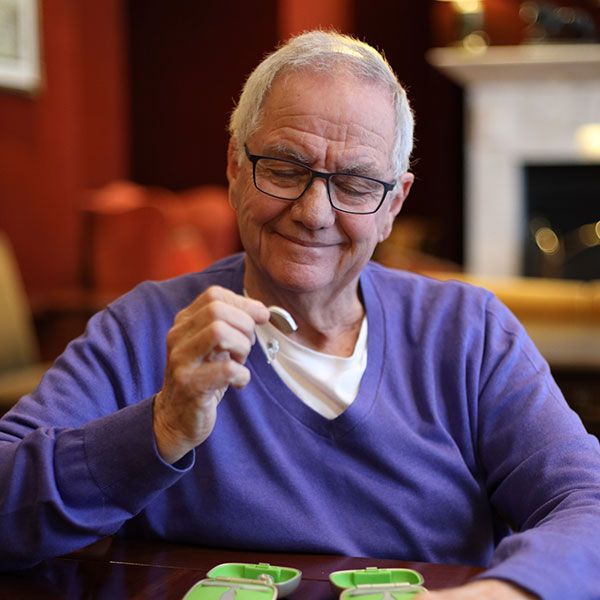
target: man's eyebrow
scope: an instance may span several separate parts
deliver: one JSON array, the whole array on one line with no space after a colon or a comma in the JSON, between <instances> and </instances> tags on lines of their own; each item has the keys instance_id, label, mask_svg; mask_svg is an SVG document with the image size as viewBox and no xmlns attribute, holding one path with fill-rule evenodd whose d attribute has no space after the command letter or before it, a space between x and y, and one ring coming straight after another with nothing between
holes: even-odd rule
<instances>
[{"instance_id":1,"label":"man's eyebrow","mask_svg":"<svg viewBox=\"0 0 600 600\"><path fill-rule=\"evenodd\" d=\"M357 163L346 165L342 170L341 168L338 172L350 175L355 175L371 177L377 177L380 173L380 168L373 163L369 162L367 163Z\"/></svg>"},{"instance_id":2,"label":"man's eyebrow","mask_svg":"<svg viewBox=\"0 0 600 600\"><path fill-rule=\"evenodd\" d=\"M295 150L283 144L276 144L268 146L264 149L264 154L276 158L280 158L294 161L308 166L312 166L312 161L304 154L300 151ZM365 176L379 179L381 176L380 167L371 161L361 162L350 163L336 170L337 173L352 175Z\"/></svg>"},{"instance_id":3,"label":"man's eyebrow","mask_svg":"<svg viewBox=\"0 0 600 600\"><path fill-rule=\"evenodd\" d=\"M265 155L275 158L280 158L290 160L304 164L309 165L310 162L306 155L287 146L281 144L277 144L272 146L267 146L264 150Z\"/></svg>"}]
</instances>

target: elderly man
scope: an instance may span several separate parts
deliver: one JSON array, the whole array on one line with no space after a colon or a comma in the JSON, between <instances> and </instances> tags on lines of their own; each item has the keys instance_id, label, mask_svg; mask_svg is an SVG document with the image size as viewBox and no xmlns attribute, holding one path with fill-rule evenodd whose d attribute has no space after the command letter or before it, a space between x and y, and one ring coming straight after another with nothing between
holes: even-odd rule
<instances>
[{"instance_id":1,"label":"elderly man","mask_svg":"<svg viewBox=\"0 0 600 600\"><path fill-rule=\"evenodd\" d=\"M2 568L15 568L75 549L110 534L151 537L225 547L328 553L476 564L490 567L479 579L462 588L430 595L439 598L592 598L600 588L600 455L597 440L587 435L576 415L568 409L544 362L518 323L488 292L457 283L442 283L369 263L375 245L387 237L413 182L408 163L412 144L412 117L404 91L382 56L364 43L331 33L311 32L293 39L263 61L249 78L232 118L227 173L245 252L220 262L205 271L162 283L145 283L92 318L84 336L72 343L32 396L26 397L0 422L1 538L14 540L0 551ZM295 332L270 319L272 304L289 311L298 326Z\"/></svg>"}]
</instances>

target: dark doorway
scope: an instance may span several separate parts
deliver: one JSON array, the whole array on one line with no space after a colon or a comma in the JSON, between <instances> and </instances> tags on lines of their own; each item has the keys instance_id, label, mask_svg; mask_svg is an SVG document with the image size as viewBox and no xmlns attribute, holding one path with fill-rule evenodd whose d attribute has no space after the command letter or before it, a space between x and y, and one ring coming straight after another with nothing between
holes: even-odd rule
<instances>
[{"instance_id":1,"label":"dark doorway","mask_svg":"<svg viewBox=\"0 0 600 600\"><path fill-rule=\"evenodd\" d=\"M600 278L600 164L560 164L528 165L524 166L527 231L525 236L524 271L525 276L589 280Z\"/></svg>"}]
</instances>

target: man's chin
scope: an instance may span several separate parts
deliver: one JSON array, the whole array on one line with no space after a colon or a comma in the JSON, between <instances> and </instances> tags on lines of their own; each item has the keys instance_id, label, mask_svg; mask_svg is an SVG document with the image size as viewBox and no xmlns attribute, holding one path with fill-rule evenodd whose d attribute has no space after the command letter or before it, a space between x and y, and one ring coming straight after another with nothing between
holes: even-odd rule
<instances>
[{"instance_id":1,"label":"man's chin","mask_svg":"<svg viewBox=\"0 0 600 600\"><path fill-rule=\"evenodd\" d=\"M330 266L325 268L321 265L315 264L300 264L292 262L282 264L268 268L269 275L276 285L285 289L299 293L303 293L317 291L326 287L331 283L335 276L335 272Z\"/></svg>"}]
</instances>

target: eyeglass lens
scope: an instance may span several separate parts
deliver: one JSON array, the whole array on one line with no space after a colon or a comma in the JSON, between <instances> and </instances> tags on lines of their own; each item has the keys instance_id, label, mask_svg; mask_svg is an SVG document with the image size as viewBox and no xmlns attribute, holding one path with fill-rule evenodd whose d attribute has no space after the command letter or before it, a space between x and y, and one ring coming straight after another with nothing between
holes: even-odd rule
<instances>
[{"instance_id":1,"label":"eyeglass lens","mask_svg":"<svg viewBox=\"0 0 600 600\"><path fill-rule=\"evenodd\" d=\"M263 192L282 199L296 200L304 193L312 178L311 170L301 165L277 159L261 158L255 163L255 178L257 187ZM370 212L376 209L381 202L385 192L385 187L379 182L357 175L336 174L330 177L328 183L330 197L333 207L351 212Z\"/></svg>"}]
</instances>

